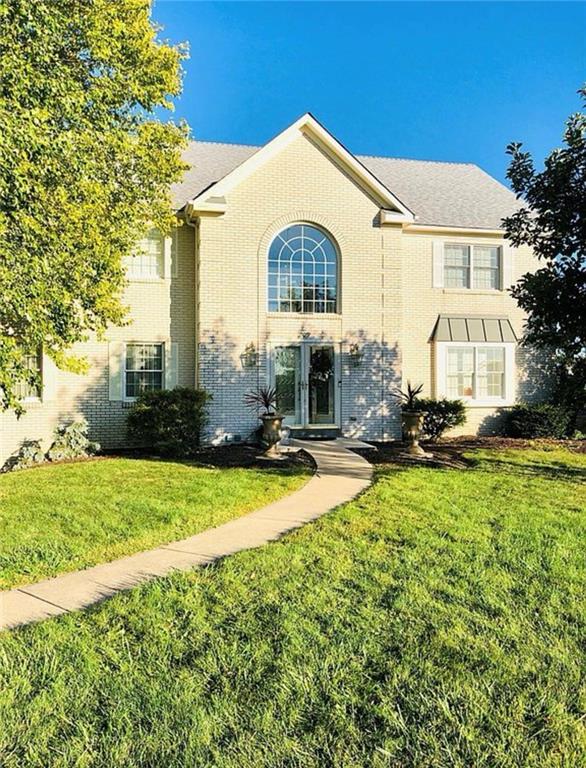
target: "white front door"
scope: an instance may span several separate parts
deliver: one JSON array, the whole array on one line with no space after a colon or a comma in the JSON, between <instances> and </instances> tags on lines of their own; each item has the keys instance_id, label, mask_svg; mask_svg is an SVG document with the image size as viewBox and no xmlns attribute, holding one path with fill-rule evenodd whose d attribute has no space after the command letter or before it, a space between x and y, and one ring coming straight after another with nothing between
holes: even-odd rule
<instances>
[{"instance_id":1,"label":"white front door","mask_svg":"<svg viewBox=\"0 0 586 768\"><path fill-rule=\"evenodd\" d=\"M291 345L281 345L274 347L272 374L272 383L276 390L279 410L284 416L284 423L290 426L336 426L338 422L338 370L339 362L334 345L321 343L301 342Z\"/></svg>"}]
</instances>

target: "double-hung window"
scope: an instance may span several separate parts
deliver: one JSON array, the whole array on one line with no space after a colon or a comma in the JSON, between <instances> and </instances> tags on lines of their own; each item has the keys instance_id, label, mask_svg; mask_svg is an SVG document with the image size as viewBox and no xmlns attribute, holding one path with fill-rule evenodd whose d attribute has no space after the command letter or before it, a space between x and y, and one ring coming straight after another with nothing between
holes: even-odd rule
<instances>
[{"instance_id":1,"label":"double-hung window","mask_svg":"<svg viewBox=\"0 0 586 768\"><path fill-rule=\"evenodd\" d=\"M475 394L478 399L493 398L504 399L506 391L505 372L505 347L476 347L475 388Z\"/></svg>"},{"instance_id":2,"label":"double-hung window","mask_svg":"<svg viewBox=\"0 0 586 768\"><path fill-rule=\"evenodd\" d=\"M125 262L129 279L148 280L162 278L164 275L164 239L158 230L152 229L144 239L139 242L135 253L128 257Z\"/></svg>"},{"instance_id":3,"label":"double-hung window","mask_svg":"<svg viewBox=\"0 0 586 768\"><path fill-rule=\"evenodd\" d=\"M444 285L448 288L468 288L470 285L470 246L457 244L446 244L444 248Z\"/></svg>"},{"instance_id":4,"label":"double-hung window","mask_svg":"<svg viewBox=\"0 0 586 768\"><path fill-rule=\"evenodd\" d=\"M39 400L41 397L42 387L41 383L42 373L42 354L40 350L35 353L25 355L25 366L31 378L26 380L21 380L16 387L16 395L21 400ZM32 377L36 376L36 380L33 384Z\"/></svg>"},{"instance_id":5,"label":"double-hung window","mask_svg":"<svg viewBox=\"0 0 586 768\"><path fill-rule=\"evenodd\" d=\"M444 243L444 287L451 288L486 290L500 290L502 283L501 273L502 269L502 248L498 246L476 244L472 245L457 243Z\"/></svg>"},{"instance_id":6,"label":"double-hung window","mask_svg":"<svg viewBox=\"0 0 586 768\"><path fill-rule=\"evenodd\" d=\"M484 402L502 402L511 397L507 383L508 367L512 365L511 359L507 360L507 345L469 345L442 346L439 354L445 353L445 380L440 383L448 398Z\"/></svg>"},{"instance_id":7,"label":"double-hung window","mask_svg":"<svg viewBox=\"0 0 586 768\"><path fill-rule=\"evenodd\" d=\"M448 397L456 399L464 397L473 397L474 391L474 375L475 369L474 352L474 348L466 347L456 347L447 349L447 370L446 387Z\"/></svg>"},{"instance_id":8,"label":"double-hung window","mask_svg":"<svg viewBox=\"0 0 586 768\"><path fill-rule=\"evenodd\" d=\"M125 359L125 398L134 399L144 392L163 389L164 363L164 343L127 343Z\"/></svg>"}]
</instances>

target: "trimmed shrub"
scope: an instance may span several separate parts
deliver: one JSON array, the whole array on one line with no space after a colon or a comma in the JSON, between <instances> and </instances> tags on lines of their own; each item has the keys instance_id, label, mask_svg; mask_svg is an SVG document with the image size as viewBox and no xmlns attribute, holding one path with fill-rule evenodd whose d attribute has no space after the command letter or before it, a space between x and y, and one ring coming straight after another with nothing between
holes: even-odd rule
<instances>
[{"instance_id":1,"label":"trimmed shrub","mask_svg":"<svg viewBox=\"0 0 586 768\"><path fill-rule=\"evenodd\" d=\"M514 406L507 414L506 427L506 434L511 437L531 439L536 438L561 438L565 436L570 425L571 415L568 409L563 406L545 403L535 404L522 403Z\"/></svg>"},{"instance_id":2,"label":"trimmed shrub","mask_svg":"<svg viewBox=\"0 0 586 768\"><path fill-rule=\"evenodd\" d=\"M460 400L422 398L417 400L417 409L425 412L425 416L422 431L422 436L433 441L437 440L443 436L446 431L457 426L463 425L466 421L466 411L465 404Z\"/></svg>"},{"instance_id":3,"label":"trimmed shrub","mask_svg":"<svg viewBox=\"0 0 586 768\"><path fill-rule=\"evenodd\" d=\"M194 454L200 443L202 431L207 422L207 404L212 397L205 391L186 388L178 388L171 390L163 390L145 393L139 397L129 412L127 419L128 434L133 443L138 446L151 449L166 457L186 458Z\"/></svg>"}]
</instances>

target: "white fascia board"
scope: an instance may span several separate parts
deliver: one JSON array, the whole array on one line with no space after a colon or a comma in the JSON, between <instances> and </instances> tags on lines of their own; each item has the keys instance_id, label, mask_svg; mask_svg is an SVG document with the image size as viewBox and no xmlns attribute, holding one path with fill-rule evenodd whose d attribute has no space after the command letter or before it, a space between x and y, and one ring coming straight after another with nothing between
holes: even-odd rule
<instances>
[{"instance_id":1,"label":"white fascia board","mask_svg":"<svg viewBox=\"0 0 586 768\"><path fill-rule=\"evenodd\" d=\"M415 220L412 213L405 214L398 211L393 211L386 209L381 209L380 214L380 225L391 224L403 224L408 225Z\"/></svg>"},{"instance_id":2,"label":"white fascia board","mask_svg":"<svg viewBox=\"0 0 586 768\"><path fill-rule=\"evenodd\" d=\"M208 202L197 199L191 201L186 205L185 209L188 219L191 219L200 215L220 215L226 212L227 207L225 202L222 203L218 202Z\"/></svg>"},{"instance_id":3,"label":"white fascia board","mask_svg":"<svg viewBox=\"0 0 586 768\"><path fill-rule=\"evenodd\" d=\"M491 236L504 236L505 230L501 228L482 228L464 227L444 225L423 225L415 223L407 223L404 228L410 232L433 232L443 234L455 233L462 234L477 234Z\"/></svg>"},{"instance_id":4,"label":"white fascia board","mask_svg":"<svg viewBox=\"0 0 586 768\"><path fill-rule=\"evenodd\" d=\"M313 132L320 140L335 155L344 162L363 183L377 193L383 203L413 220L413 213L348 150L314 118L311 114L307 113L304 120L299 129L303 132Z\"/></svg>"},{"instance_id":5,"label":"white fascia board","mask_svg":"<svg viewBox=\"0 0 586 768\"><path fill-rule=\"evenodd\" d=\"M326 147L368 188L379 198L384 207L394 208L412 222L414 214L310 114L306 113L215 184L187 203L187 210L195 212L201 210L201 205L211 197L223 197L238 184L286 147L290 143L303 134L313 135Z\"/></svg>"}]
</instances>

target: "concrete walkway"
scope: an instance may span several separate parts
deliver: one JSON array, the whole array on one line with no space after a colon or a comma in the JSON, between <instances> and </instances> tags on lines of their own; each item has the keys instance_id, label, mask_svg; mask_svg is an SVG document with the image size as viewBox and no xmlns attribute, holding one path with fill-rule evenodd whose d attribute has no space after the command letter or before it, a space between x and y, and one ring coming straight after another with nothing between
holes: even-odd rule
<instances>
[{"instance_id":1,"label":"concrete walkway","mask_svg":"<svg viewBox=\"0 0 586 768\"><path fill-rule=\"evenodd\" d=\"M292 441L293 447L305 449L313 458L317 467L316 473L305 486L287 497L227 523L182 540L86 569L0 593L0 631L84 608L122 591L175 570L188 570L240 551L257 547L277 539L287 532L318 518L333 508L353 498L371 483L372 467L366 460L349 450L347 446L370 447L360 441L339 439L334 441Z\"/></svg>"}]
</instances>

